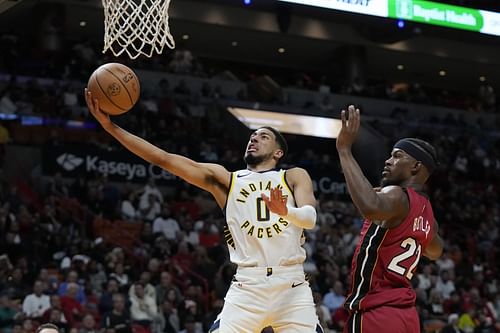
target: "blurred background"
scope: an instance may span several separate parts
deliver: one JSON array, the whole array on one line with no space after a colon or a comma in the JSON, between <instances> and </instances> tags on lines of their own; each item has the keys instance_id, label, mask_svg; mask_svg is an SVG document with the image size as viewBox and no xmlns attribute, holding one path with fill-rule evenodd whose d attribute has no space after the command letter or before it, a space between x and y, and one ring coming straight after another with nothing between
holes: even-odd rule
<instances>
[{"instance_id":1,"label":"blurred background","mask_svg":"<svg viewBox=\"0 0 500 333\"><path fill-rule=\"evenodd\" d=\"M446 247L442 258L435 263L422 258L413 279L423 332L499 332L500 309L498 232L500 223L500 110L496 95L500 87L500 8L497 1L338 0L326 1L216 0L172 0L170 11L170 27L177 44L176 50L165 49L162 55L134 60L102 52L104 27L102 2L91 0L58 1L0 0L0 332L32 333L41 322L53 321L66 332L145 333L207 332L221 308L235 268L230 264L223 235L224 217L210 195L135 157L100 129L87 110L82 92L91 73L102 63L120 62L133 68L141 79L141 99L131 111L114 119L119 125L165 149L201 161L220 163L230 170L245 168L242 158L251 129L231 113L229 109L276 112L279 126L280 113L338 119L341 109L352 103L362 110L363 127L353 151L373 186L378 185L381 170L395 140L411 135L427 140L436 146L441 164L427 186ZM321 321L327 332L341 332L347 316L341 306L349 287L350 263L362 222L348 195L335 148L335 138L312 134L307 124L286 136L291 149L283 167L304 166L313 178L318 210L318 226L306 232L307 269Z\"/></svg>"}]
</instances>

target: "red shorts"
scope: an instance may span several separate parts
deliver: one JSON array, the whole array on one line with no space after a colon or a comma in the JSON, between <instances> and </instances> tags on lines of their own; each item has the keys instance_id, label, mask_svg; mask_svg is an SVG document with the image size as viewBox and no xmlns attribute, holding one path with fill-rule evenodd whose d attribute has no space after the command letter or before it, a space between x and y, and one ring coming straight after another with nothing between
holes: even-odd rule
<instances>
[{"instance_id":1,"label":"red shorts","mask_svg":"<svg viewBox=\"0 0 500 333\"><path fill-rule=\"evenodd\" d=\"M400 308L389 306L382 306L365 311L360 311L351 314L344 328L344 333L420 333L420 326L418 314L415 307Z\"/></svg>"}]
</instances>

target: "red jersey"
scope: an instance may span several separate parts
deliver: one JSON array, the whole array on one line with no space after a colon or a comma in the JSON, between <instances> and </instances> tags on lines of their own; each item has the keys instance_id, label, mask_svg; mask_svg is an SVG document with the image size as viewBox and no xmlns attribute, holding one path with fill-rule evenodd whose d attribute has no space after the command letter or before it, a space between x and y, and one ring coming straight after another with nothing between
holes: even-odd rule
<instances>
[{"instance_id":1,"label":"red jersey","mask_svg":"<svg viewBox=\"0 0 500 333\"><path fill-rule=\"evenodd\" d=\"M392 229L383 228L367 219L364 222L361 232L360 239L353 257L351 271L351 290L344 304L345 308L350 311L367 310L383 305L403 307L415 305L416 294L411 286L410 281L421 256L434 234L435 221L431 205L427 197L410 188L405 189L409 199L409 211L407 216L400 225Z\"/></svg>"}]
</instances>

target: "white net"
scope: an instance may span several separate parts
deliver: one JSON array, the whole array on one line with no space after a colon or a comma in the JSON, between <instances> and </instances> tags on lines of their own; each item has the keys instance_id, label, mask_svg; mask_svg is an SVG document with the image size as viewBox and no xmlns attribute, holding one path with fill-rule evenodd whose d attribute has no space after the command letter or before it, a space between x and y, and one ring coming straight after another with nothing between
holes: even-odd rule
<instances>
[{"instance_id":1,"label":"white net","mask_svg":"<svg viewBox=\"0 0 500 333\"><path fill-rule=\"evenodd\" d=\"M175 47L175 42L169 30L169 20L168 11L170 0L102 0L104 11L104 21L105 25L104 46L103 53L109 50L117 57L125 51L131 59L135 59L142 54L148 57L152 56L154 52L161 54L165 45L172 49Z\"/></svg>"}]
</instances>

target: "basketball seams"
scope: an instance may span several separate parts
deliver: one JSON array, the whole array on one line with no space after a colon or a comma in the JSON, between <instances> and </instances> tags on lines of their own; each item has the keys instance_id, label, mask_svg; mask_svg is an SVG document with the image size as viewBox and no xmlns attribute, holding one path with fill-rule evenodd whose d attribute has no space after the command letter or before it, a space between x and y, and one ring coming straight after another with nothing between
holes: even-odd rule
<instances>
[{"instance_id":1,"label":"basketball seams","mask_svg":"<svg viewBox=\"0 0 500 333\"><path fill-rule=\"evenodd\" d=\"M108 96L106 92L103 88L99 82L98 77L98 72L97 72L92 75L96 77L94 78L96 82L103 94L113 105L123 111L127 111L127 109L120 106L113 101L113 99ZM121 81L120 82L121 84Z\"/></svg>"},{"instance_id":2,"label":"basketball seams","mask_svg":"<svg viewBox=\"0 0 500 333\"><path fill-rule=\"evenodd\" d=\"M130 93L127 88L127 87L117 75L108 69L106 68L101 68L106 71L115 77L121 84L124 88L128 95L132 106L135 104Z\"/></svg>"}]
</instances>

